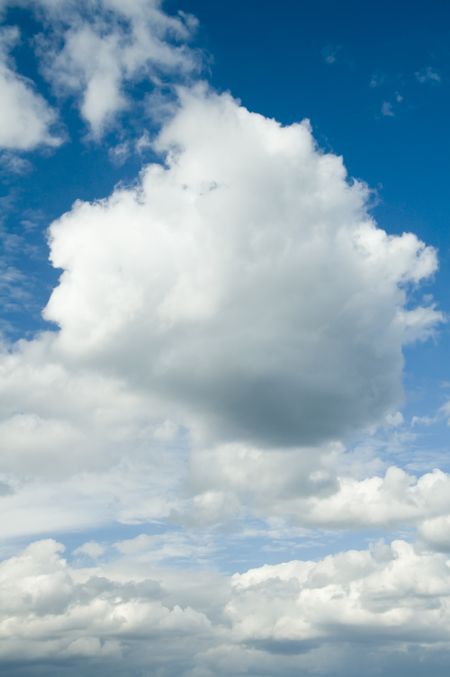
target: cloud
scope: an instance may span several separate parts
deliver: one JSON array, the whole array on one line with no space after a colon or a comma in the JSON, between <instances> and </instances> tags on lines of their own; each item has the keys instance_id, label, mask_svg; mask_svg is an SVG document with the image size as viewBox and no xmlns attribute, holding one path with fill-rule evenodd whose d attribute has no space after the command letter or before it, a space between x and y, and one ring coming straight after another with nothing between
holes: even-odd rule
<instances>
[{"instance_id":1,"label":"cloud","mask_svg":"<svg viewBox=\"0 0 450 677\"><path fill-rule=\"evenodd\" d=\"M337 60L338 56L342 49L342 45L328 45L321 50L321 54L323 59L326 64L330 65L334 64Z\"/></svg>"},{"instance_id":2,"label":"cloud","mask_svg":"<svg viewBox=\"0 0 450 677\"><path fill-rule=\"evenodd\" d=\"M439 73L434 69L429 66L421 69L415 73L415 77L420 84L439 84L441 81L441 77Z\"/></svg>"},{"instance_id":3,"label":"cloud","mask_svg":"<svg viewBox=\"0 0 450 677\"><path fill-rule=\"evenodd\" d=\"M190 91L177 87L178 104L156 95L150 98L163 127L153 147L161 162L147 166L133 185L118 187L108 199L77 204L49 227L52 264L63 272L43 314L58 327L1 349L0 358L0 536L8 553L25 537L92 529L116 523L129 526L134 538L96 539L91 530L66 560L63 546L49 537L0 562L0 671L23 675L124 675L145 673L194 677L235 674L292 675L412 674L419 664L448 666L449 600L449 475L437 469L418 477L396 466L379 472L380 459L349 458L343 442L352 435L405 424L397 408L402 398L403 346L430 337L444 318L430 299L415 307L416 289L437 271L437 253L411 233L393 236L380 229L368 212L369 188L349 178L341 158L318 149L307 121L288 126L248 111L228 94L218 95L201 85ZM52 35L40 41L45 72L55 87L76 96L84 119L97 139L129 104L128 88L146 80L157 88L160 75L190 74L197 67L197 56L185 46L196 24L188 15L167 16L157 0L99 0L95 3L66 0L40 0L34 7ZM399 540L360 551L350 550L315 561L292 561L228 575L207 570L223 547L230 562L242 555L230 550L251 531L259 538L297 537L307 531L396 528L418 529L417 545ZM54 115L5 57L5 72L15 88L48 110L47 134ZM4 270L3 287L20 282L15 269ZM137 533L137 525L152 522L156 533ZM113 153L124 158L132 143L126 140ZM137 146L143 150L153 143L144 131ZM3 38L12 45L14 30Z\"/></svg>"},{"instance_id":4,"label":"cloud","mask_svg":"<svg viewBox=\"0 0 450 677\"><path fill-rule=\"evenodd\" d=\"M233 593L227 609L233 628L235 640L242 641L276 652L292 651L300 654L316 644L333 640L362 642L370 646L408 642L428 645L448 640L450 611L447 600L449 589L448 563L446 556L417 551L413 546L403 541L394 541L390 546L380 544L367 551L350 551L329 556L317 562L292 561L283 564L261 567L233 576Z\"/></svg>"},{"instance_id":5,"label":"cloud","mask_svg":"<svg viewBox=\"0 0 450 677\"><path fill-rule=\"evenodd\" d=\"M28 666L45 661L51 667L52 663L76 668L86 674L101 674L106 669L117 675L115 666L119 665L119 673L125 674L130 661L135 665L151 663L156 670L163 663L171 664L176 673L178 655L184 649L186 659L200 648L211 632L211 624L205 614L186 605L173 604L157 581L141 576L122 581L113 579L100 569L73 569L62 556L63 546L50 539L31 544L23 552L0 564L1 622L6 631L0 633L0 665ZM141 656L132 659L133 648L138 643ZM188 638L190 647L185 646Z\"/></svg>"},{"instance_id":6,"label":"cloud","mask_svg":"<svg viewBox=\"0 0 450 677\"><path fill-rule=\"evenodd\" d=\"M393 108L392 103L385 101L383 101L381 109L381 113L383 117L394 117L395 115Z\"/></svg>"},{"instance_id":7,"label":"cloud","mask_svg":"<svg viewBox=\"0 0 450 677\"><path fill-rule=\"evenodd\" d=\"M141 82L150 83L157 88L163 75L167 83L175 77L184 77L198 69L200 60L197 54L186 45L196 28L196 20L190 15L180 12L172 16L162 10L160 0L129 0L125 2L114 0L100 0L96 2L68 0L39 0L35 3L24 3L35 11L48 29L40 37L41 44L39 54L44 74L53 85L58 93L75 95L78 99L81 114L89 126L94 137L99 138L108 126L112 124L118 114L132 105L127 92L133 84Z\"/></svg>"},{"instance_id":8,"label":"cloud","mask_svg":"<svg viewBox=\"0 0 450 677\"><path fill-rule=\"evenodd\" d=\"M255 568L232 576L203 571L155 568L149 562L120 557L93 567L78 567L66 561L62 545L50 539L36 542L0 564L0 632L0 665L16 674L51 674L62 669L68 674L123 675L141 671L170 675L204 676L238 674L262 675L291 674L357 675L362 653L370 657L369 674L424 674L423 665L442 664L442 652L447 651L450 618L448 556L429 552L402 541L373 544L369 550L348 550L316 561L298 560ZM414 654L420 670L409 673Z\"/></svg>"},{"instance_id":9,"label":"cloud","mask_svg":"<svg viewBox=\"0 0 450 677\"><path fill-rule=\"evenodd\" d=\"M280 518L288 524L311 528L336 529L359 529L398 528L402 526L419 526L420 534L424 534L422 523L433 518L445 520L450 512L450 476L439 469L416 476L396 466L389 466L384 473L370 474L370 463L366 458L362 468L356 463L354 469L343 446L333 443L321 447L265 450L240 444L225 445L214 448L192 450L190 461L190 484L193 494L192 519L208 524L249 514L268 521Z\"/></svg>"},{"instance_id":10,"label":"cloud","mask_svg":"<svg viewBox=\"0 0 450 677\"><path fill-rule=\"evenodd\" d=\"M40 339L20 344L21 349L11 352L5 349L1 356L2 382L0 388L0 402L2 438L2 453L1 470L37 477L53 477L70 476L81 470L88 471L110 467L126 454L137 457L147 445L154 443L158 447L161 443L157 438L164 419L158 419L157 412L146 396L138 391L132 391L121 381L103 377L94 371L75 371L62 363L52 351L52 335L43 335ZM178 434L175 426L173 436Z\"/></svg>"},{"instance_id":11,"label":"cloud","mask_svg":"<svg viewBox=\"0 0 450 677\"><path fill-rule=\"evenodd\" d=\"M1 480L10 490L2 499L2 538L49 533L118 522L129 524L163 518L185 524L229 522L249 514L261 519L282 518L296 524L342 529L352 525L412 524L444 514L448 503L436 508L425 478L417 480L399 470L362 479L346 469L344 446L338 439L387 421L401 399L402 345L429 336L443 317L433 306L413 307L409 293L437 270L436 253L410 233L392 237L379 228L366 212L367 187L349 180L341 159L317 149L307 121L287 127L246 110L228 95L217 95L200 86L194 92L180 91L179 111L164 126L155 146L165 163L147 166L139 182L129 188L118 188L107 200L78 204L50 227L51 258L62 274L44 314L60 328L4 348L0 357ZM402 506L406 494L415 505Z\"/></svg>"},{"instance_id":12,"label":"cloud","mask_svg":"<svg viewBox=\"0 0 450 677\"><path fill-rule=\"evenodd\" d=\"M374 88L380 87L384 82L386 78L384 74L376 73L374 73L371 78L369 82L369 87L373 89Z\"/></svg>"},{"instance_id":13,"label":"cloud","mask_svg":"<svg viewBox=\"0 0 450 677\"><path fill-rule=\"evenodd\" d=\"M105 552L105 548L101 544L94 541L88 541L77 548L74 552L74 555L85 556L91 559L95 560L101 557Z\"/></svg>"},{"instance_id":14,"label":"cloud","mask_svg":"<svg viewBox=\"0 0 450 677\"><path fill-rule=\"evenodd\" d=\"M450 400L449 400L440 408L438 413L442 415L443 417L447 419L447 422L450 426Z\"/></svg>"},{"instance_id":15,"label":"cloud","mask_svg":"<svg viewBox=\"0 0 450 677\"><path fill-rule=\"evenodd\" d=\"M376 476L359 480L349 477L339 478L339 490L325 498L313 497L309 500L309 520L329 526L333 523L342 527L375 526L391 526L409 522L413 523L434 514L448 513L450 509L448 493L450 479L449 475L439 470L416 477L395 466L388 468L384 477Z\"/></svg>"},{"instance_id":16,"label":"cloud","mask_svg":"<svg viewBox=\"0 0 450 677\"><path fill-rule=\"evenodd\" d=\"M249 513L268 519L279 516L304 525L308 523L307 498L315 497L320 504L320 500L332 495L339 489L336 466L343 453L342 445L334 443L321 447L266 450L237 443L192 450L190 458L190 486L193 493L192 518L200 522L213 523Z\"/></svg>"},{"instance_id":17,"label":"cloud","mask_svg":"<svg viewBox=\"0 0 450 677\"><path fill-rule=\"evenodd\" d=\"M418 535L427 546L437 551L450 552L450 514L447 514L425 520L419 525L418 531Z\"/></svg>"},{"instance_id":18,"label":"cloud","mask_svg":"<svg viewBox=\"0 0 450 677\"><path fill-rule=\"evenodd\" d=\"M41 146L57 146L62 141L50 131L56 120L56 115L46 102L35 90L32 82L18 74L9 53L20 38L17 28L1 28L0 36L0 148L11 150L19 150L28 151Z\"/></svg>"},{"instance_id":19,"label":"cloud","mask_svg":"<svg viewBox=\"0 0 450 677\"><path fill-rule=\"evenodd\" d=\"M45 317L61 326L55 341L62 359L95 366L178 407L178 420L215 441L245 440L268 446L317 444L380 420L401 398L402 345L410 340L426 337L443 318L433 307L408 307L408 290L433 274L437 267L435 251L409 233L392 237L378 227L366 212L367 189L362 183L349 181L341 158L317 150L307 122L284 127L274 121L248 111L227 95L216 95L198 87L194 92L181 91L180 111L163 127L155 148L166 157L166 165L149 165L135 188L117 189L109 199L91 204L81 202L50 227L50 242L52 263L64 271L45 310Z\"/></svg>"},{"instance_id":20,"label":"cloud","mask_svg":"<svg viewBox=\"0 0 450 677\"><path fill-rule=\"evenodd\" d=\"M3 516L0 535L3 540L31 534L47 534L119 522L128 522L166 518L175 503L175 490L184 472L186 443L177 423L164 417L160 409L145 393L131 389L120 380L108 378L91 370L74 370L69 363L64 364L52 350L54 336L45 334L33 341L20 343L17 350L4 349L0 356L0 424L1 438L0 481L10 489L0 500Z\"/></svg>"}]
</instances>

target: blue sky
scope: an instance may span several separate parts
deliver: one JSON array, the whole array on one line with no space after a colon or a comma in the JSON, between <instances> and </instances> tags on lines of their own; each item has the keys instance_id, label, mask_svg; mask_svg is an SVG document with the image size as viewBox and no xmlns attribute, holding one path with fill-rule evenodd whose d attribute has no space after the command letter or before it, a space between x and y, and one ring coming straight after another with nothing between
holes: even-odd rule
<instances>
[{"instance_id":1,"label":"blue sky","mask_svg":"<svg viewBox=\"0 0 450 677\"><path fill-rule=\"evenodd\" d=\"M0 637L0 671L6 675L325 675L382 674L447 674L449 637L450 468L448 461L448 423L450 419L448 182L450 89L449 8L447 3L270 2L143 0L0 0L1 324L0 453L0 618L6 629Z\"/></svg>"}]
</instances>

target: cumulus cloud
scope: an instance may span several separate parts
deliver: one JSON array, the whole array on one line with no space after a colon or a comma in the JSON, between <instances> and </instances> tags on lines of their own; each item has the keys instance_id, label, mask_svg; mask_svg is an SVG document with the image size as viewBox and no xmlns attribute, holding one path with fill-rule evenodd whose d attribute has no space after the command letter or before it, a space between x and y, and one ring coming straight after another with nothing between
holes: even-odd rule
<instances>
[{"instance_id":1,"label":"cumulus cloud","mask_svg":"<svg viewBox=\"0 0 450 677\"><path fill-rule=\"evenodd\" d=\"M400 468L390 466L384 477L376 476L360 480L349 477L338 478L339 490L325 498L313 497L309 500L309 520L326 525L339 525L348 527L369 526L390 526L403 523L414 523L431 515L448 513L450 509L448 497L450 478L448 474L438 470L417 477L409 474Z\"/></svg>"},{"instance_id":2,"label":"cumulus cloud","mask_svg":"<svg viewBox=\"0 0 450 677\"><path fill-rule=\"evenodd\" d=\"M50 227L52 264L65 270L45 310L45 317L61 326L56 340L63 358L99 365L180 406L180 417L220 440L246 439L268 446L319 443L380 420L401 398L402 344L426 336L443 317L432 307L409 307L408 290L436 271L436 254L411 233L392 237L376 226L366 211L367 188L361 183L349 181L341 158L317 150L307 121L286 127L248 111L227 95L219 96L199 88L193 92L182 91L180 110L164 127L155 146L166 157L166 165L149 165L136 188L117 189L109 199L92 204L80 203Z\"/></svg>"},{"instance_id":3,"label":"cumulus cloud","mask_svg":"<svg viewBox=\"0 0 450 677\"><path fill-rule=\"evenodd\" d=\"M158 410L149 397L137 389L132 390L121 380L107 378L93 371L71 369L69 365L62 363L52 351L53 339L52 335L43 335L39 340L21 343L18 350L10 351L6 349L1 353L0 368L1 375L0 396L2 451L1 469L3 473L13 472L34 477L67 477L81 470L86 471L109 467L126 455L137 459L149 445L170 447L170 441L177 438L177 425L158 417Z\"/></svg>"},{"instance_id":4,"label":"cumulus cloud","mask_svg":"<svg viewBox=\"0 0 450 677\"><path fill-rule=\"evenodd\" d=\"M418 533L424 543L434 550L446 552L450 551L450 508L446 514L424 520L423 522L419 524Z\"/></svg>"},{"instance_id":5,"label":"cumulus cloud","mask_svg":"<svg viewBox=\"0 0 450 677\"><path fill-rule=\"evenodd\" d=\"M190 485L193 496L191 510L193 519L207 523L225 520L250 512L262 518L284 517L304 525L308 523L307 499L314 497L319 503L339 490L337 468L344 452L342 445L333 443L319 447L263 450L257 447L234 443L210 448L193 449L190 458Z\"/></svg>"},{"instance_id":6,"label":"cumulus cloud","mask_svg":"<svg viewBox=\"0 0 450 677\"><path fill-rule=\"evenodd\" d=\"M59 328L2 348L0 355L0 538L9 552L20 538L119 524L157 523L159 532L98 542L91 532L66 560L63 546L50 539L38 541L0 563L0 666L19 675L44 674L123 675L145 673L202 677L224 674L361 675L369 646L373 657L365 674L410 674L412 648L432 666L449 647L449 475L437 469L417 477L395 465L379 473L376 459L359 473L346 456L345 439L356 433L404 426L398 407L402 397L403 346L429 338L444 317L430 301L415 307L416 289L437 271L437 253L411 233L393 236L378 227L368 211L369 188L349 178L341 158L318 149L307 121L287 126L248 111L228 94L218 95L202 84L190 91L177 88L178 104L157 103L163 127L152 148L162 160L146 167L132 187L118 187L108 199L76 205L49 227L51 262L63 272L43 314ZM186 45L196 24L188 15L168 16L157 0L40 0L32 6L51 33L40 45L46 75L57 89L77 95L81 113L97 138L129 103L126 89L145 79L157 87L160 74L192 73L198 60ZM292 561L228 575L207 571L227 537L217 527L234 525L236 540L249 532L298 534L306 529L417 528L418 545L399 541L341 553L316 561ZM37 132L31 117L20 149L57 141L48 136L53 114L6 58L2 76L24 111L32 105L43 125ZM118 159L131 147L127 140L115 148ZM144 131L137 147L146 148L153 143ZM5 44L17 38L14 32L4 35Z\"/></svg>"},{"instance_id":7,"label":"cumulus cloud","mask_svg":"<svg viewBox=\"0 0 450 677\"><path fill-rule=\"evenodd\" d=\"M350 551L330 556L317 562L289 562L284 564L261 567L233 577L233 594L227 610L232 620L235 635L242 641L264 645L268 650L277 651L277 645L291 644L291 650L301 652L313 643L338 638L345 640L352 637L359 642L375 643L406 642L421 642L425 644L449 640L450 611L447 598L450 584L449 565L446 556L417 551L413 546L403 541L395 541L389 546L381 544L368 551Z\"/></svg>"},{"instance_id":8,"label":"cumulus cloud","mask_svg":"<svg viewBox=\"0 0 450 677\"><path fill-rule=\"evenodd\" d=\"M54 336L44 334L37 340L21 343L17 350L3 349L0 358L0 428L1 434L0 481L8 490L0 497L3 519L0 528L0 537L5 540L31 534L46 534L96 526L117 521L126 523L166 517L178 502L175 497L176 488L184 472L186 443L177 423L164 416L150 397L137 389L132 390L122 381L105 377L92 370L76 370L58 360L52 349Z\"/></svg>"},{"instance_id":9,"label":"cumulus cloud","mask_svg":"<svg viewBox=\"0 0 450 677\"><path fill-rule=\"evenodd\" d=\"M446 476L426 475L418 480L399 469L362 479L345 470L344 446L336 440L371 425L401 422L393 413L400 397L404 343L427 337L443 317L433 306L413 307L409 292L436 271L436 253L410 233L392 237L375 225L366 210L367 187L348 179L341 158L321 152L315 145L308 122L287 126L247 111L228 95L217 95L201 87L192 92L180 91L180 110L164 127L155 145L165 163L147 166L135 187L117 189L110 198L89 204L79 202L49 229L52 263L64 270L44 312L60 328L3 350L0 360L1 481L9 488L2 500L4 538L29 533L42 534L117 521L127 523L169 518L183 524L227 521L253 514L263 519L282 517L301 525L338 528L359 525L411 524L446 514L447 502L437 505L436 487L447 482ZM36 508L27 520L27 505Z\"/></svg>"},{"instance_id":10,"label":"cumulus cloud","mask_svg":"<svg viewBox=\"0 0 450 677\"><path fill-rule=\"evenodd\" d=\"M130 663L150 662L156 670L167 661L176 674L178 654L186 661L199 649L211 633L211 623L204 613L187 606L173 603L158 581L140 576L122 581L108 577L107 572L99 569L73 569L62 556L63 546L50 539L33 543L18 555L0 564L0 593L1 605L0 658L2 665L28 666L44 661L51 666L54 662L81 670L85 674L100 674L106 669L116 674L126 674ZM140 655L132 659L133 647L140 644ZM167 651L175 639L178 647ZM185 646L188 638L190 647Z\"/></svg>"},{"instance_id":11,"label":"cumulus cloud","mask_svg":"<svg viewBox=\"0 0 450 677\"><path fill-rule=\"evenodd\" d=\"M393 528L418 525L421 536L428 542L432 543L431 525L439 524L439 533L443 532L450 509L450 475L438 469L416 476L396 466L389 466L384 473L372 474L366 458L364 469L348 467L347 453L341 444L333 443L321 447L265 450L241 444L230 444L207 449L192 449L190 461L190 485L193 493L191 518L208 524L246 514L251 514L266 520L281 519L292 525L324 529Z\"/></svg>"},{"instance_id":12,"label":"cumulus cloud","mask_svg":"<svg viewBox=\"0 0 450 677\"><path fill-rule=\"evenodd\" d=\"M379 543L364 551L350 550L315 561L295 561L252 569L230 577L205 571L158 570L151 565L120 558L92 567L76 567L64 558L64 547L51 539L32 543L24 551L0 563L0 658L18 674L51 674L62 667L69 674L124 675L141 670L167 675L209 676L218 674L283 675L300 674L353 675L362 650L371 656L368 674L401 674L411 663L410 649L414 646L416 658L432 665L448 647L450 623L449 594L449 568L446 555L430 553L399 540L388 545Z\"/></svg>"},{"instance_id":13,"label":"cumulus cloud","mask_svg":"<svg viewBox=\"0 0 450 677\"><path fill-rule=\"evenodd\" d=\"M56 119L56 115L43 98L36 92L32 82L21 76L16 72L14 63L9 54L14 45L18 43L20 38L19 31L15 28L1 28L0 34L0 147L9 150L22 150L27 151L43 145L58 146L61 140L50 131Z\"/></svg>"}]
</instances>

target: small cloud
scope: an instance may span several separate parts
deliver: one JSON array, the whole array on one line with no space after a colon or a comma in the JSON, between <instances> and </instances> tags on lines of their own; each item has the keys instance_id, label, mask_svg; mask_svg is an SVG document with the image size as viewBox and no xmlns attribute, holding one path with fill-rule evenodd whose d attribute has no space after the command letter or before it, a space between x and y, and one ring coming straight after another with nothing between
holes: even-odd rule
<instances>
[{"instance_id":1,"label":"small cloud","mask_svg":"<svg viewBox=\"0 0 450 677\"><path fill-rule=\"evenodd\" d=\"M450 400L444 404L440 409L439 411L447 420L448 425L450 425Z\"/></svg>"},{"instance_id":2,"label":"small cloud","mask_svg":"<svg viewBox=\"0 0 450 677\"><path fill-rule=\"evenodd\" d=\"M394 107L404 101L404 97L399 92L395 92L394 96L392 97L391 101L383 101L381 108L381 115L384 117L395 117L395 111Z\"/></svg>"},{"instance_id":3,"label":"small cloud","mask_svg":"<svg viewBox=\"0 0 450 677\"><path fill-rule=\"evenodd\" d=\"M105 550L104 546L99 543L94 541L90 541L83 544L73 551L75 555L83 556L87 556L91 559L96 560L104 554Z\"/></svg>"},{"instance_id":4,"label":"small cloud","mask_svg":"<svg viewBox=\"0 0 450 677\"><path fill-rule=\"evenodd\" d=\"M130 154L130 147L128 142L125 141L115 146L111 147L108 152L109 157L111 161L115 164L119 166L124 164L127 160Z\"/></svg>"},{"instance_id":5,"label":"small cloud","mask_svg":"<svg viewBox=\"0 0 450 677\"><path fill-rule=\"evenodd\" d=\"M340 45L328 45L322 49L322 57L325 62L329 65L335 64L338 55L342 48Z\"/></svg>"},{"instance_id":6,"label":"small cloud","mask_svg":"<svg viewBox=\"0 0 450 677\"><path fill-rule=\"evenodd\" d=\"M423 68L416 72L415 71L415 76L417 80L420 84L439 84L441 81L441 77L439 73L431 67L429 66Z\"/></svg>"},{"instance_id":7,"label":"small cloud","mask_svg":"<svg viewBox=\"0 0 450 677\"><path fill-rule=\"evenodd\" d=\"M140 154L141 154L153 148L153 143L147 130L146 129L136 142L135 145L135 150Z\"/></svg>"},{"instance_id":8,"label":"small cloud","mask_svg":"<svg viewBox=\"0 0 450 677\"><path fill-rule=\"evenodd\" d=\"M404 418L401 412L399 411L393 413L387 414L385 418L385 422L388 427L397 427L401 426L404 422Z\"/></svg>"},{"instance_id":9,"label":"small cloud","mask_svg":"<svg viewBox=\"0 0 450 677\"><path fill-rule=\"evenodd\" d=\"M395 115L391 102L385 101L382 104L381 109L381 113L383 117L394 117Z\"/></svg>"},{"instance_id":10,"label":"small cloud","mask_svg":"<svg viewBox=\"0 0 450 677\"><path fill-rule=\"evenodd\" d=\"M428 426L432 425L436 422L436 418L434 417L422 416L413 416L411 420L411 427L414 427L418 425L421 426Z\"/></svg>"},{"instance_id":11,"label":"small cloud","mask_svg":"<svg viewBox=\"0 0 450 677\"><path fill-rule=\"evenodd\" d=\"M16 153L10 152L4 152L0 154L0 162L1 166L0 170L1 174L7 174L22 175L27 173L32 170L32 165L28 160Z\"/></svg>"},{"instance_id":12,"label":"small cloud","mask_svg":"<svg viewBox=\"0 0 450 677\"><path fill-rule=\"evenodd\" d=\"M374 74L371 79L369 83L369 87L372 88L376 88L382 85L385 80L385 76L381 74Z\"/></svg>"}]
</instances>

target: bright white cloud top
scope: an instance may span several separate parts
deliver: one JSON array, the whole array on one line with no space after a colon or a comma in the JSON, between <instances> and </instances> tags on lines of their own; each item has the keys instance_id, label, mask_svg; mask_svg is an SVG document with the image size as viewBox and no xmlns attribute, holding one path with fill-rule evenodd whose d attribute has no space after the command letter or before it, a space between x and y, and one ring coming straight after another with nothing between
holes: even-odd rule
<instances>
[{"instance_id":1,"label":"bright white cloud top","mask_svg":"<svg viewBox=\"0 0 450 677\"><path fill-rule=\"evenodd\" d=\"M50 262L61 274L42 312L53 327L11 343L5 337L0 355L0 547L0 672L10 675L88 675L314 675L441 674L450 643L450 536L450 473L402 457L417 428L448 417L448 404L432 418L414 416L410 427L403 414L405 347L435 337L446 318L426 289L438 271L438 252L411 232L390 235L371 216L369 186L349 177L342 158L319 148L308 120L288 125L249 110L229 93L219 93L206 83L174 85L173 77L187 77L198 69L199 57L188 45L197 21L187 13L165 14L160 2L103 0L92 3L40 0L31 9L51 32L37 41L41 71L59 96L72 94L96 144L133 105L133 85L146 78L155 88L165 81L176 97L154 137L144 137L154 156L132 183L118 185L107 198L77 202L48 227ZM26 151L63 143L52 131L58 116L30 82L17 72L10 53L20 34L13 28L3 30L0 57L0 144L5 150ZM309 560L299 550L307 541L332 550ZM291 553L286 562L266 563L278 547ZM247 566L243 551L255 547L257 565ZM352 529L371 545L351 546ZM2 3L27 12L30 2ZM350 541L339 550L333 539ZM417 673L417 656L427 670Z\"/></svg>"}]
</instances>

